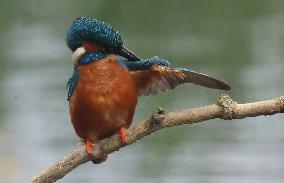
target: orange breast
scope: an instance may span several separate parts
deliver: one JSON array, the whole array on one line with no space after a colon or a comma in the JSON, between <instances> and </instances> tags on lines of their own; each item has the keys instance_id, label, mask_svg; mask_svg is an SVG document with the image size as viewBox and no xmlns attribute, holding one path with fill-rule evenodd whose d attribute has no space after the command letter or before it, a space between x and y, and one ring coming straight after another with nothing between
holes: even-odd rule
<instances>
[{"instance_id":1,"label":"orange breast","mask_svg":"<svg viewBox=\"0 0 284 183\"><path fill-rule=\"evenodd\" d=\"M131 124L137 102L137 93L129 71L118 64L114 59L108 58L85 65L78 66L80 77L80 79L70 100L70 108L71 120L78 136L85 139L89 139L95 142L96 141L111 135L117 131L120 127L124 126L128 128Z\"/></svg>"}]
</instances>

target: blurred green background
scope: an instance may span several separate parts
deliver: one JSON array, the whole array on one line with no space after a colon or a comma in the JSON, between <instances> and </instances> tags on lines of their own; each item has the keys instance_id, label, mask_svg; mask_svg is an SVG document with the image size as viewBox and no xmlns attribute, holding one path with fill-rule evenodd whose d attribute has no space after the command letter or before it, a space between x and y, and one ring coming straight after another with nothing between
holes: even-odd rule
<instances>
[{"instance_id":1,"label":"blurred green background","mask_svg":"<svg viewBox=\"0 0 284 183\"><path fill-rule=\"evenodd\" d=\"M284 94L283 76L284 70L284 0L179 0L133 1L97 0L80 1L68 0L50 0L46 1L32 0L21 1L17 0L2 1L0 3L0 102L0 182L16 183L23 182L68 153L79 140L71 126L66 98L66 82L72 73L71 53L65 43L65 33L72 20L79 16L95 17L114 26L124 38L125 45L141 57L147 58L156 55L169 59L175 66L188 66L194 70L213 75L231 84L233 90L228 93L232 98L241 103L274 98ZM77 183L104 182L191 182L230 183L238 182L277 183L284 182L284 116L279 114L269 117L260 117L231 121L213 120L208 122L163 130L148 137L109 156L108 161L100 165L89 163L82 165L59 182ZM191 85L186 85L157 96L140 98L135 117L136 122L149 115L158 106L162 106L171 111L201 106L214 103L222 92Z\"/></svg>"}]
</instances>

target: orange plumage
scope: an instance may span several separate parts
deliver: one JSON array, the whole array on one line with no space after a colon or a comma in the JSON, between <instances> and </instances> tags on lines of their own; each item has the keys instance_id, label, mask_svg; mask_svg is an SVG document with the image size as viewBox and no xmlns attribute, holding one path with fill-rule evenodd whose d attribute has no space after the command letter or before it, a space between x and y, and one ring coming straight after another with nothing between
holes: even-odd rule
<instances>
[{"instance_id":1,"label":"orange plumage","mask_svg":"<svg viewBox=\"0 0 284 183\"><path fill-rule=\"evenodd\" d=\"M122 126L128 128L131 124L137 102L137 92L133 81L129 71L117 63L116 59L109 56L99 61L84 65L79 65L78 68L80 76L80 79L70 101L70 107L71 121L78 136L86 140L89 140L93 142L106 137L119 131Z\"/></svg>"}]
</instances>

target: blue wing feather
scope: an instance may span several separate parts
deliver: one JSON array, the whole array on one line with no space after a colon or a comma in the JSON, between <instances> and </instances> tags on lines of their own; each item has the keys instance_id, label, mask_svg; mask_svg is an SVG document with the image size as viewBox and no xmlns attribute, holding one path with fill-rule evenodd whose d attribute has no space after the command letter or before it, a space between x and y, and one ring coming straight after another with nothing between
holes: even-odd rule
<instances>
[{"instance_id":1,"label":"blue wing feather","mask_svg":"<svg viewBox=\"0 0 284 183\"><path fill-rule=\"evenodd\" d=\"M76 87L76 86L78 83L80 77L79 72L76 66L75 65L72 77L68 80L67 86L68 90L67 99L69 101Z\"/></svg>"},{"instance_id":2,"label":"blue wing feather","mask_svg":"<svg viewBox=\"0 0 284 183\"><path fill-rule=\"evenodd\" d=\"M144 59L137 61L130 61L126 59L122 58L117 61L121 64L121 65L125 67L129 70L132 71L139 70L143 70L148 69L154 66L158 66L157 65L169 67L171 65L169 61L161 58L157 56L155 56L153 57L148 59Z\"/></svg>"}]
</instances>

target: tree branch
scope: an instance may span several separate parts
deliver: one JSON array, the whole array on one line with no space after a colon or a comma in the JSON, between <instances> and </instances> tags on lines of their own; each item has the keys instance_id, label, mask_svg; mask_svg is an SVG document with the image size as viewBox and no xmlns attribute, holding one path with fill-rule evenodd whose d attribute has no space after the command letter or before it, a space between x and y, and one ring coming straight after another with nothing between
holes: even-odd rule
<instances>
[{"instance_id":1,"label":"tree branch","mask_svg":"<svg viewBox=\"0 0 284 183\"><path fill-rule=\"evenodd\" d=\"M240 119L248 117L253 117L263 115L272 115L278 113L284 113L284 96L271 100L256 102L254 103L238 104L231 99L228 95L221 95L216 104L209 105L203 107L167 113L163 108L159 108L149 117L141 122L136 126L129 129L126 133L128 143L127 145L131 144L144 137L158 130L165 128L177 126L185 124L190 124L205 121L210 119L219 118L227 120L236 119ZM37 175L28 180L27 183L52 183L62 178L78 166L87 162L93 159L94 160L106 154L109 154L125 146L117 135L105 139L94 145L94 156L90 157L86 154L84 143L79 143L72 152L67 155L61 160L52 165Z\"/></svg>"}]
</instances>

